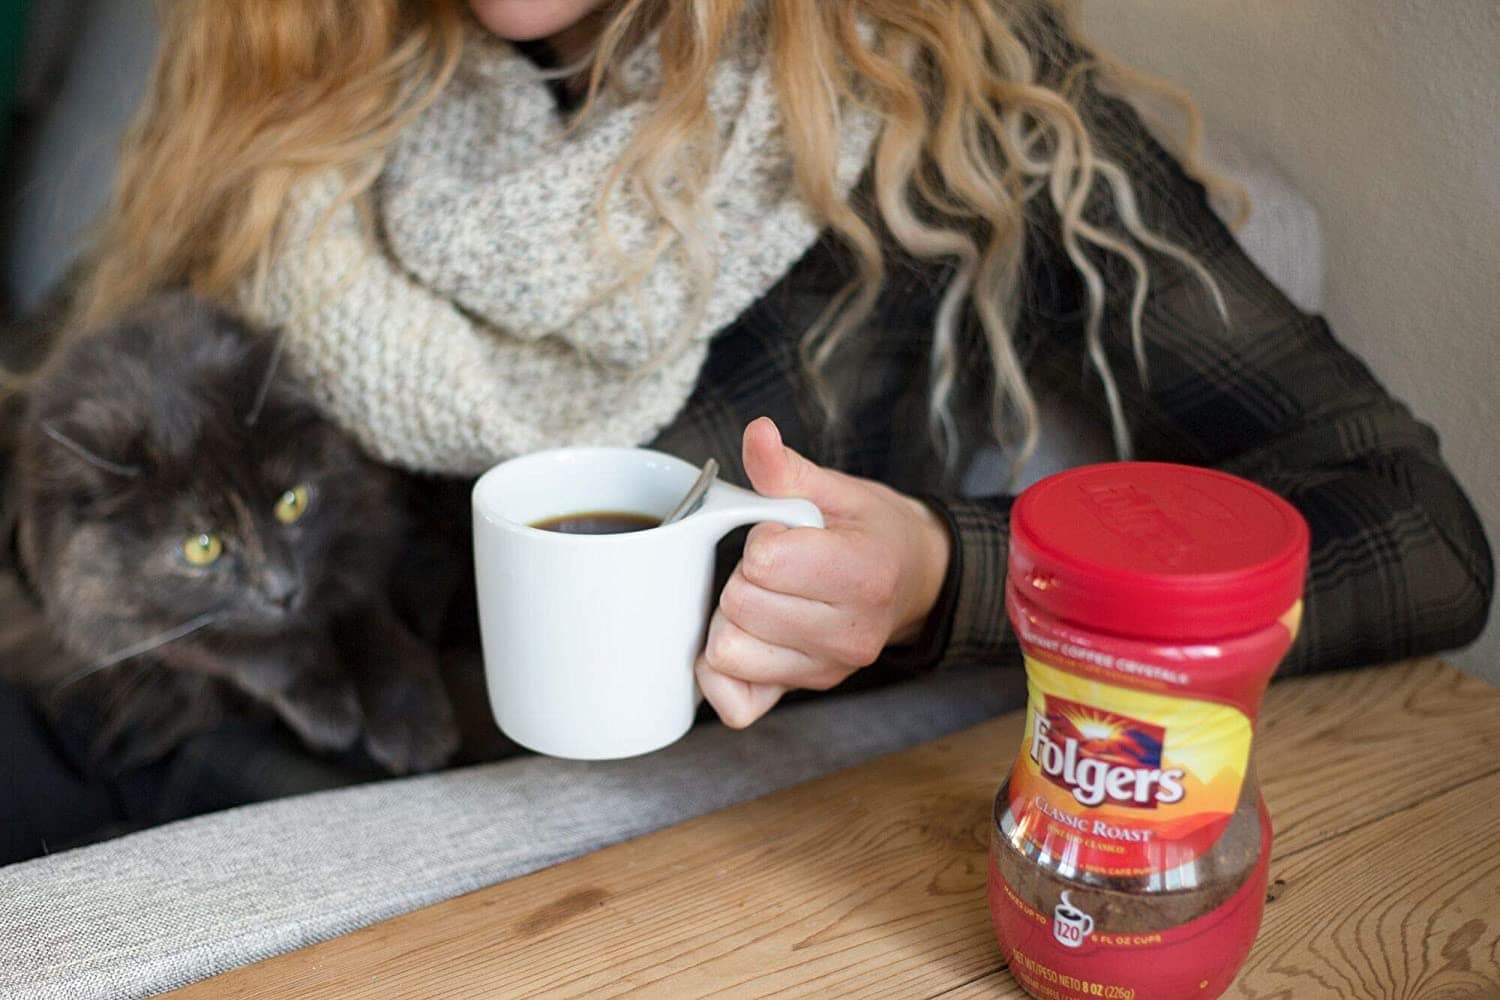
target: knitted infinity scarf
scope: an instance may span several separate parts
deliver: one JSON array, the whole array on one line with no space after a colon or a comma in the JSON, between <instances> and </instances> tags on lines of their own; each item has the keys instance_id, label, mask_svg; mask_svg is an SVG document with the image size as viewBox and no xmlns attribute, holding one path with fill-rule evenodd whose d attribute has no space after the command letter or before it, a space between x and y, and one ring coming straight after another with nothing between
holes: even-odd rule
<instances>
[{"instance_id":1,"label":"knitted infinity scarf","mask_svg":"<svg viewBox=\"0 0 1500 1000\"><path fill-rule=\"evenodd\" d=\"M391 148L373 197L379 243L373 246L353 207L339 204L337 180L327 176L305 186L288 209L283 238L260 287L245 302L261 321L284 327L289 360L317 391L327 411L379 457L407 468L473 474L502 459L549 446L645 443L677 414L694 387L710 338L773 286L820 234L797 197L764 47L747 43L720 65L709 96L721 144L699 218L716 264L705 309L694 310L694 270L674 243L632 287L621 286L626 269L648 258L664 230L642 198L622 185L609 203L608 224L625 260L601 253L597 208L603 181L650 110L649 98L629 101L608 94L580 127L568 132L552 94L532 64L507 44L477 32L469 38L457 77ZM867 160L879 122L867 112L845 109L837 179L845 197ZM660 75L656 45L641 45L620 71L625 92L650 95Z\"/></svg>"}]
</instances>

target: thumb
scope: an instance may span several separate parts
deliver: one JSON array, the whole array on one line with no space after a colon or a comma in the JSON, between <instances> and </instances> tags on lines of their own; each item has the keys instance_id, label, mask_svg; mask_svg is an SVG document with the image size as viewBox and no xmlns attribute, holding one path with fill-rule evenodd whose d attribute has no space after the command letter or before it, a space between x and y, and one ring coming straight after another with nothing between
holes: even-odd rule
<instances>
[{"instance_id":1,"label":"thumb","mask_svg":"<svg viewBox=\"0 0 1500 1000\"><path fill-rule=\"evenodd\" d=\"M827 516L846 511L858 501L858 490L855 481L840 473L817 465L783 443L778 428L770 418L761 416L747 425L743 438L742 459L752 486L759 495L773 498L800 497L811 501Z\"/></svg>"}]
</instances>

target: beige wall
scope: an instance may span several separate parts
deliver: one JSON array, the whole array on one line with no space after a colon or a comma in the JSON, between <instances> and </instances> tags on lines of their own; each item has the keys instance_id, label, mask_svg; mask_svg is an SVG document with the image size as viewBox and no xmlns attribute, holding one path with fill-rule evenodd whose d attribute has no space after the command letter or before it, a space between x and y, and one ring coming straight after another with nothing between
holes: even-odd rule
<instances>
[{"instance_id":1,"label":"beige wall","mask_svg":"<svg viewBox=\"0 0 1500 1000\"><path fill-rule=\"evenodd\" d=\"M1084 26L1096 41L1137 65L1191 88L1207 116L1210 133L1226 133L1238 146L1270 158L1319 211L1327 242L1326 313L1337 334L1416 412L1439 428L1445 455L1483 514L1492 540L1500 540L1500 171L1500 2L1483 0L1084 0ZM1500 629L1493 624L1478 643L1450 659L1500 685Z\"/></svg>"}]
</instances>

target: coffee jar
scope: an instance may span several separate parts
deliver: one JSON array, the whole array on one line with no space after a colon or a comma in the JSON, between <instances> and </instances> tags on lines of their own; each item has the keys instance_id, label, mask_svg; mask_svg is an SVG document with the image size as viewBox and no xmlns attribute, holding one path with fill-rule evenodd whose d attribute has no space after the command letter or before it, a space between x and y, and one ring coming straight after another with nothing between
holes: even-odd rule
<instances>
[{"instance_id":1,"label":"coffee jar","mask_svg":"<svg viewBox=\"0 0 1500 1000\"><path fill-rule=\"evenodd\" d=\"M1158 463L1114 463L1080 468L1044 479L1020 495L1012 510L1006 608L1025 657L1029 699L1020 750L995 802L988 895L994 930L1016 978L1034 996L1049 998L1211 998L1225 991L1250 951L1262 914L1273 828L1253 771L1252 744L1262 693L1297 633L1308 554L1308 528L1293 506L1256 484L1213 470Z\"/></svg>"}]
</instances>

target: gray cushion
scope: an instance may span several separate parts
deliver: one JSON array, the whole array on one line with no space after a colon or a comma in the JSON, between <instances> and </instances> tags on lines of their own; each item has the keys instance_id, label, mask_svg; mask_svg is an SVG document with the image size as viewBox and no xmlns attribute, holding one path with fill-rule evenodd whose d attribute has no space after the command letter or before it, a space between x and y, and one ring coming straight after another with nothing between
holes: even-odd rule
<instances>
[{"instance_id":1,"label":"gray cushion","mask_svg":"<svg viewBox=\"0 0 1500 1000\"><path fill-rule=\"evenodd\" d=\"M709 723L657 754L616 762L578 762L536 757L305 796L201 817L0 870L0 997L56 998L148 995L317 941L971 725L1024 703L1024 675L1016 665L948 672L876 691L788 705L742 733ZM996 786L1004 766L1004 754L996 757Z\"/></svg>"},{"instance_id":2,"label":"gray cushion","mask_svg":"<svg viewBox=\"0 0 1500 1000\"><path fill-rule=\"evenodd\" d=\"M1298 191L1278 165L1263 154L1253 152L1225 135L1207 136L1202 153L1206 166L1242 184L1250 198L1251 216L1234 235L1251 260L1304 312L1321 313L1325 296L1325 246L1320 217L1311 203Z\"/></svg>"}]
</instances>

